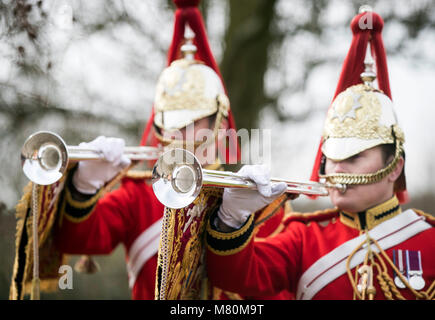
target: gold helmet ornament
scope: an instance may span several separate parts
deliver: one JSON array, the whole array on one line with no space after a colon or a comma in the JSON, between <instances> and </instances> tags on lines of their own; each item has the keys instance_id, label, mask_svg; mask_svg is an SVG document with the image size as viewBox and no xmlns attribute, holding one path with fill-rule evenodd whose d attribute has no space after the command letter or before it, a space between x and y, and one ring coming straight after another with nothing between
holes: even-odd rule
<instances>
[{"instance_id":1,"label":"gold helmet ornament","mask_svg":"<svg viewBox=\"0 0 435 320\"><path fill-rule=\"evenodd\" d=\"M154 117L154 125L156 127L156 136L163 144L167 144L177 142L171 133L175 131L186 127L201 119L212 116L216 116L213 130L215 138L223 117L227 117L230 104L221 80L217 73L211 68L202 62L195 59L196 46L192 43L193 36L191 32L186 32L185 36L186 40L185 44L181 46L182 58L174 61L161 73L157 83L154 105L155 114Z\"/></svg>"}]
</instances>

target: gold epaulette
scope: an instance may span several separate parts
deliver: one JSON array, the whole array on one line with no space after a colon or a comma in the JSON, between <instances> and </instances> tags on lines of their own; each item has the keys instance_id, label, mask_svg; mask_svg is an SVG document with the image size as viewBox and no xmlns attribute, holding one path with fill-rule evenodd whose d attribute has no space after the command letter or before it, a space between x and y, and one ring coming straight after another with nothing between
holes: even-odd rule
<instances>
[{"instance_id":1,"label":"gold epaulette","mask_svg":"<svg viewBox=\"0 0 435 320\"><path fill-rule=\"evenodd\" d=\"M425 217L427 222L431 224L432 226L435 225L435 216L432 215L421 210L412 208L414 209L411 209L419 215Z\"/></svg>"}]
</instances>

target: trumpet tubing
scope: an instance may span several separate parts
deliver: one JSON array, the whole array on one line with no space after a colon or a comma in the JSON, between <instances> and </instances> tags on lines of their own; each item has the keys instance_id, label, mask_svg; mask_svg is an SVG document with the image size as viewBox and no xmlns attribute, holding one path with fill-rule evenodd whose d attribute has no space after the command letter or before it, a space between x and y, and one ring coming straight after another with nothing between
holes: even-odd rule
<instances>
[{"instance_id":1,"label":"trumpet tubing","mask_svg":"<svg viewBox=\"0 0 435 320\"><path fill-rule=\"evenodd\" d=\"M193 154L186 150L182 149L172 149L163 154L157 161L153 169L153 189L156 196L165 206L176 209L186 207L199 195L202 186L225 188L234 188L257 189L256 184L251 180L236 173L226 171L222 171L202 169L198 160ZM345 193L346 186L341 184L327 184L311 182L299 182L272 178L271 182L283 182L287 184L286 192L309 195L325 196L329 195L328 188L335 188Z\"/></svg>"},{"instance_id":2,"label":"trumpet tubing","mask_svg":"<svg viewBox=\"0 0 435 320\"><path fill-rule=\"evenodd\" d=\"M136 147L132 146L124 147L123 155L127 156L131 160L157 160L161 153L160 149L155 147L143 146L138 146ZM97 149L89 148L85 148L78 146L67 146L69 160L72 161L91 160L95 160L104 159L104 156Z\"/></svg>"},{"instance_id":3,"label":"trumpet tubing","mask_svg":"<svg viewBox=\"0 0 435 320\"><path fill-rule=\"evenodd\" d=\"M70 162L104 159L104 155L98 150L93 148L67 145L60 136L52 132L46 131L41 131L33 134L27 138L21 150L21 160L23 171L31 181L40 185L48 185L54 183L60 179L66 170ZM123 154L131 160L157 160L161 154L161 149L154 147L138 146L136 147L125 147Z\"/></svg>"}]
</instances>

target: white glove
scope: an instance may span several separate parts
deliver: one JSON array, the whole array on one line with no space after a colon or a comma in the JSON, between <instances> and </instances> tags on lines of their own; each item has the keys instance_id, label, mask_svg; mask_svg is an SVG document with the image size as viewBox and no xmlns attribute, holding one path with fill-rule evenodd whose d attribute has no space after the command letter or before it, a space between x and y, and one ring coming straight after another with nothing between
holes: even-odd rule
<instances>
[{"instance_id":1,"label":"white glove","mask_svg":"<svg viewBox=\"0 0 435 320\"><path fill-rule=\"evenodd\" d=\"M223 195L223 200L218 212L218 218L227 225L236 229L240 228L251 214L263 208L285 192L287 184L283 182L275 183L272 184L270 180L270 172L269 168L263 165L246 165L239 170L238 174L247 178L248 178L257 184L257 190L242 189L234 188L225 188Z\"/></svg>"},{"instance_id":2,"label":"white glove","mask_svg":"<svg viewBox=\"0 0 435 320\"><path fill-rule=\"evenodd\" d=\"M125 140L118 138L107 138L103 136L99 136L94 140L88 143L80 143L79 146L86 148L94 148L101 152L105 159L97 160L80 161L72 179L74 187L80 192L84 194L94 194L109 181L115 177L120 171L131 163L130 159L123 154L125 145Z\"/></svg>"}]
</instances>

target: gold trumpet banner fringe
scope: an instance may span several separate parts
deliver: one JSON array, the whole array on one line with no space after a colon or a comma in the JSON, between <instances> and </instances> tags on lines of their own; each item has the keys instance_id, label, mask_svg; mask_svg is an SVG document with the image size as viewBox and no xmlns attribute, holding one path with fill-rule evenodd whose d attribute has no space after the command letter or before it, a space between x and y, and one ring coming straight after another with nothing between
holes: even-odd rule
<instances>
[{"instance_id":1,"label":"gold trumpet banner fringe","mask_svg":"<svg viewBox=\"0 0 435 320\"><path fill-rule=\"evenodd\" d=\"M208 299L212 297L212 292L210 292L205 265L205 229L207 220L212 212L216 210L221 201L223 189L205 187L192 204L185 208L179 209L173 209L165 208L161 241L158 256L158 265L156 287L156 299L164 299L171 300L180 299L184 300L195 299Z\"/></svg>"},{"instance_id":2,"label":"gold trumpet banner fringe","mask_svg":"<svg viewBox=\"0 0 435 320\"><path fill-rule=\"evenodd\" d=\"M40 268L39 273L41 290L46 291L53 291L57 289L59 273L58 272L60 266L66 263L66 257L56 249L52 236L51 231L57 218L57 210L62 189L65 182L65 175L61 180L51 185L45 186L38 186L38 205L37 210L38 230L39 252ZM13 300L23 299L25 294L30 294L32 286L33 268L33 264L32 211L32 191L33 183L29 182L25 187L23 191L23 196L16 206L16 216L17 220L16 233L16 247L12 278L9 298Z\"/></svg>"}]
</instances>

